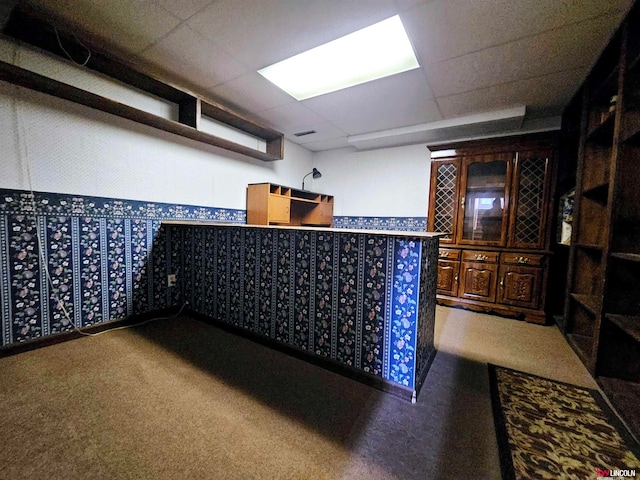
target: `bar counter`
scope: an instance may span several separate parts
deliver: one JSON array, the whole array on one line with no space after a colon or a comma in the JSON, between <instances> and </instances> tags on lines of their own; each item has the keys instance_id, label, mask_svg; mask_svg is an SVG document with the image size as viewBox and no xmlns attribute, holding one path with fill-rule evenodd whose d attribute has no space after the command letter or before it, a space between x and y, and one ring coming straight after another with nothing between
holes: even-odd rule
<instances>
[{"instance_id":1,"label":"bar counter","mask_svg":"<svg viewBox=\"0 0 640 480\"><path fill-rule=\"evenodd\" d=\"M261 226L199 222L166 221L162 223L167 244L161 247L166 249L166 273L178 275L170 300L175 303L187 302L191 312L218 325L225 325L251 337L267 339L269 343L356 379L415 401L435 354L434 335L438 235L430 233L319 228L315 227Z\"/></svg>"}]
</instances>

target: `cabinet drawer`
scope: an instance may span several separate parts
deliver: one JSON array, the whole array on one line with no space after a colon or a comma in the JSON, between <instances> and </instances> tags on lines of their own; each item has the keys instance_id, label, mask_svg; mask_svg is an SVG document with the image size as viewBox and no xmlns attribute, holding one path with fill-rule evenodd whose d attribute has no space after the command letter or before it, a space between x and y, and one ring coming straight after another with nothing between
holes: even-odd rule
<instances>
[{"instance_id":1,"label":"cabinet drawer","mask_svg":"<svg viewBox=\"0 0 640 480\"><path fill-rule=\"evenodd\" d=\"M499 252L478 251L466 250L462 252L462 260L465 261L477 262L490 263L498 263Z\"/></svg>"},{"instance_id":2,"label":"cabinet drawer","mask_svg":"<svg viewBox=\"0 0 640 480\"><path fill-rule=\"evenodd\" d=\"M440 248L439 251L439 259L448 260L459 260L461 251L460 250L450 249Z\"/></svg>"},{"instance_id":3,"label":"cabinet drawer","mask_svg":"<svg viewBox=\"0 0 640 480\"><path fill-rule=\"evenodd\" d=\"M543 265L544 260L544 256L540 255L532 255L524 253L504 253L502 256L502 263L507 264L521 265L532 266L539 266Z\"/></svg>"}]
</instances>

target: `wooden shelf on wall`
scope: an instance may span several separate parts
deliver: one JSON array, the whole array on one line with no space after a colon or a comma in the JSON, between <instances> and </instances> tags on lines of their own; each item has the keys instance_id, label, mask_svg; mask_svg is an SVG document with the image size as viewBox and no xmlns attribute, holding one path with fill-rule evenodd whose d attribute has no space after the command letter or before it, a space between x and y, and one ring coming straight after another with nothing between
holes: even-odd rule
<instances>
[{"instance_id":1,"label":"wooden shelf on wall","mask_svg":"<svg viewBox=\"0 0 640 480\"><path fill-rule=\"evenodd\" d=\"M284 134L253 121L212 100L193 94L186 90L137 70L127 63L91 47L91 56L84 67L91 70L178 105L178 121L167 119L86 91L4 62L0 62L0 80L51 95L194 140L265 161L281 160L284 154ZM2 32L10 37L68 60L59 47L57 36L67 45L72 55L74 44L79 48L76 36L54 26L46 19L41 18L42 13L25 6L14 8ZM265 152L198 130L200 119L203 115L266 142ZM80 59L87 51L81 50L76 52Z\"/></svg>"}]
</instances>

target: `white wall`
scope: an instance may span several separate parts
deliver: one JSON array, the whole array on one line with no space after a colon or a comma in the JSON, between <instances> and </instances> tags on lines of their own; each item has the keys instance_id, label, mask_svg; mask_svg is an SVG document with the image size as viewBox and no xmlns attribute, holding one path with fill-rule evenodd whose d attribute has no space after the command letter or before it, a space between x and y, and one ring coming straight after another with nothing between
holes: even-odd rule
<instances>
[{"instance_id":1,"label":"white wall","mask_svg":"<svg viewBox=\"0 0 640 480\"><path fill-rule=\"evenodd\" d=\"M282 161L264 162L181 137L47 95L0 82L0 188L19 189L239 209L246 208L246 184L269 181L299 188L303 177L315 166L323 173L322 179L313 180L310 175L305 182L308 189L335 196L334 215L363 216L423 217L427 216L429 181L429 152L424 145L418 145L366 151L347 149L313 153L293 143L285 142L285 157ZM167 118L174 118L177 113L174 105L47 54L19 46L5 39L0 39L0 59Z\"/></svg>"},{"instance_id":2,"label":"white wall","mask_svg":"<svg viewBox=\"0 0 640 480\"><path fill-rule=\"evenodd\" d=\"M295 186L312 167L313 152L285 141L285 159L277 162L265 162L233 153L43 94L0 81L0 188L18 189L120 198L241 209L246 207L246 184L268 181ZM0 44L0 59L37 71L47 71L58 79L76 85L80 83L92 91L157 114L173 114L161 101L74 66L37 52L20 48L3 40Z\"/></svg>"},{"instance_id":3,"label":"white wall","mask_svg":"<svg viewBox=\"0 0 640 480\"><path fill-rule=\"evenodd\" d=\"M315 180L307 187L319 192L335 195L334 215L341 216L421 217L427 217L429 191L430 153L424 144L366 151L355 151L351 149L342 149L315 153L314 158L314 166L323 174L322 178Z\"/></svg>"}]
</instances>

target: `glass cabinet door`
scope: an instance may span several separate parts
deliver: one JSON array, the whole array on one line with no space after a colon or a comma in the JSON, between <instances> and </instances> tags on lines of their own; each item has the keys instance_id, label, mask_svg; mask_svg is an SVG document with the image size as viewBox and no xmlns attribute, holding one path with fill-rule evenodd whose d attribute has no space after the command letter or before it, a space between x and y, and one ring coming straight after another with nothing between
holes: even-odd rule
<instances>
[{"instance_id":1,"label":"glass cabinet door","mask_svg":"<svg viewBox=\"0 0 640 480\"><path fill-rule=\"evenodd\" d=\"M505 245L507 231L509 194L509 179L511 175L511 154L495 154L467 157L463 160L461 192L463 196L461 200L461 216L458 230L459 234L459 243L466 244Z\"/></svg>"},{"instance_id":2,"label":"glass cabinet door","mask_svg":"<svg viewBox=\"0 0 640 480\"><path fill-rule=\"evenodd\" d=\"M458 199L458 184L460 159L435 160L432 165L431 184L430 206L429 208L428 231L444 233L445 235L440 238L440 243L454 243L456 236L457 213Z\"/></svg>"},{"instance_id":3,"label":"glass cabinet door","mask_svg":"<svg viewBox=\"0 0 640 480\"><path fill-rule=\"evenodd\" d=\"M549 151L527 151L517 153L515 166L513 191L511 198L514 214L509 237L509 246L520 248L544 248L545 239L546 213L545 205L549 187Z\"/></svg>"}]
</instances>

